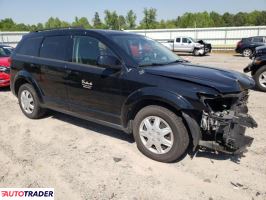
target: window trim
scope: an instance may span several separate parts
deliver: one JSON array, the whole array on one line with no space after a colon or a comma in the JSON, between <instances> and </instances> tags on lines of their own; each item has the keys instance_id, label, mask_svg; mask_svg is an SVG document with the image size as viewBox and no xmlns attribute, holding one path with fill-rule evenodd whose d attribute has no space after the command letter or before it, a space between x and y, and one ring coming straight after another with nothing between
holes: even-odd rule
<instances>
[{"instance_id":1,"label":"window trim","mask_svg":"<svg viewBox=\"0 0 266 200\"><path fill-rule=\"evenodd\" d=\"M123 67L125 64L125 63L119 54L116 53L111 46L112 45L109 45L99 37L97 37L97 35L88 34L84 33L86 34L75 34L71 35L72 41L72 56L71 61L68 61L71 63L76 65L80 65L88 67L92 67L98 69L108 69L107 67L103 67L96 65L91 65L82 63L74 62L73 62L72 58L73 60L74 48L74 38L77 37L89 37L97 40L103 44L108 48L109 48L116 58L120 61L121 65L121 69L123 69Z\"/></svg>"}]
</instances>

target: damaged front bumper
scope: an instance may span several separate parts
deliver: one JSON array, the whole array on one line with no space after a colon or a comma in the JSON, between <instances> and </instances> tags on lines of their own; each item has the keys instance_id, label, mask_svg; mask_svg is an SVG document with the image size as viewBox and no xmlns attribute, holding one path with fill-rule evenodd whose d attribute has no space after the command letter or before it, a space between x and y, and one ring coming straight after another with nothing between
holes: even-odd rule
<instances>
[{"instance_id":1,"label":"damaged front bumper","mask_svg":"<svg viewBox=\"0 0 266 200\"><path fill-rule=\"evenodd\" d=\"M219 151L232 154L239 154L245 151L247 147L251 145L253 141L253 137L245 136L245 132L246 128L257 128L257 123L251 116L247 114L248 110L246 104L247 97L244 102L237 101L234 106L227 110L221 111L215 111L206 112L204 111L202 115L201 126L202 132L203 130L202 138L199 142L199 145L205 147Z\"/></svg>"}]
</instances>

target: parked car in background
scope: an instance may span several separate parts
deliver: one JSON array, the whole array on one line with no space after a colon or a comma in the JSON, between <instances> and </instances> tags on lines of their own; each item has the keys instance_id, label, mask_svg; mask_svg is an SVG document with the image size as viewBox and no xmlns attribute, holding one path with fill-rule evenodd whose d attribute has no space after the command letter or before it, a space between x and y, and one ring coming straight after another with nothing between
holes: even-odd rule
<instances>
[{"instance_id":1,"label":"parked car in background","mask_svg":"<svg viewBox=\"0 0 266 200\"><path fill-rule=\"evenodd\" d=\"M193 38L189 37L178 37L173 40L175 41L161 42L161 43L169 49L176 52L183 52L194 53L192 54L196 56L205 55L211 52L212 48L211 44L207 43L202 40L196 41Z\"/></svg>"},{"instance_id":2,"label":"parked car in background","mask_svg":"<svg viewBox=\"0 0 266 200\"><path fill-rule=\"evenodd\" d=\"M251 74L256 83L257 88L262 91L266 92L266 46L260 46L262 47L257 47L251 57L252 61L244 70L245 73L251 72Z\"/></svg>"},{"instance_id":3,"label":"parked car in background","mask_svg":"<svg viewBox=\"0 0 266 200\"><path fill-rule=\"evenodd\" d=\"M11 90L18 98L21 110L28 118L35 119L43 116L47 108L122 130L129 134L133 134L138 148L145 155L155 160L163 162L173 162L182 156L186 151L190 143L194 145L194 150L199 146L229 153L242 153L252 142L254 138L245 135L245 126L254 128L258 125L247 112L248 90L254 86L254 81L249 77L241 73L213 68L194 65L185 61L159 43L143 36L121 31L76 29L61 29L36 32L25 35L12 55L11 74Z\"/></svg>"},{"instance_id":4,"label":"parked car in background","mask_svg":"<svg viewBox=\"0 0 266 200\"><path fill-rule=\"evenodd\" d=\"M264 36L255 36L257 37L242 38L242 40L238 42L235 51L236 53L240 53L241 54L245 57L250 57L253 53L254 52L256 47L266 45L266 37Z\"/></svg>"},{"instance_id":5,"label":"parked car in background","mask_svg":"<svg viewBox=\"0 0 266 200\"><path fill-rule=\"evenodd\" d=\"M13 47L12 47L5 45L0 45L0 87L5 87L10 85L10 58L11 54L13 51Z\"/></svg>"}]
</instances>

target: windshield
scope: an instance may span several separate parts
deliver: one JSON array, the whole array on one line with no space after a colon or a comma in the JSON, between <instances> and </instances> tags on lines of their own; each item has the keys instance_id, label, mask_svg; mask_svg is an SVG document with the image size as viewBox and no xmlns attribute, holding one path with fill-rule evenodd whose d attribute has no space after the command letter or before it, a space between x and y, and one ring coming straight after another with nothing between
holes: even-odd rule
<instances>
[{"instance_id":1,"label":"windshield","mask_svg":"<svg viewBox=\"0 0 266 200\"><path fill-rule=\"evenodd\" d=\"M178 56L165 47L159 43L151 39L138 35L116 35L112 36L113 41L125 50L129 56L133 57L133 59L139 64L137 65L141 66L162 65L180 61L182 61L182 59Z\"/></svg>"},{"instance_id":2,"label":"windshield","mask_svg":"<svg viewBox=\"0 0 266 200\"><path fill-rule=\"evenodd\" d=\"M197 43L196 42L193 38L189 37L189 38L193 43Z\"/></svg>"},{"instance_id":3,"label":"windshield","mask_svg":"<svg viewBox=\"0 0 266 200\"><path fill-rule=\"evenodd\" d=\"M11 47L7 47L3 46L5 47L0 47L0 57L9 57L13 51L13 48Z\"/></svg>"}]
</instances>

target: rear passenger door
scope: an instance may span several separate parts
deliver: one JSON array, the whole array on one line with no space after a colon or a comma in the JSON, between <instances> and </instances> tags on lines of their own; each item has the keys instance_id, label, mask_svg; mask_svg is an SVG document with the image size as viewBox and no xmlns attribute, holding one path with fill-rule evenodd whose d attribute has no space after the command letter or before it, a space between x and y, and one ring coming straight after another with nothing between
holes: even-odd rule
<instances>
[{"instance_id":1,"label":"rear passenger door","mask_svg":"<svg viewBox=\"0 0 266 200\"><path fill-rule=\"evenodd\" d=\"M67 97L66 83L67 73L66 71L67 59L71 54L72 48L71 40L71 36L51 36L45 37L42 43L40 50L40 64L39 62L41 72L39 76L39 80L38 81L43 93L46 104L50 107L55 109L59 109L68 110Z\"/></svg>"}]
</instances>

